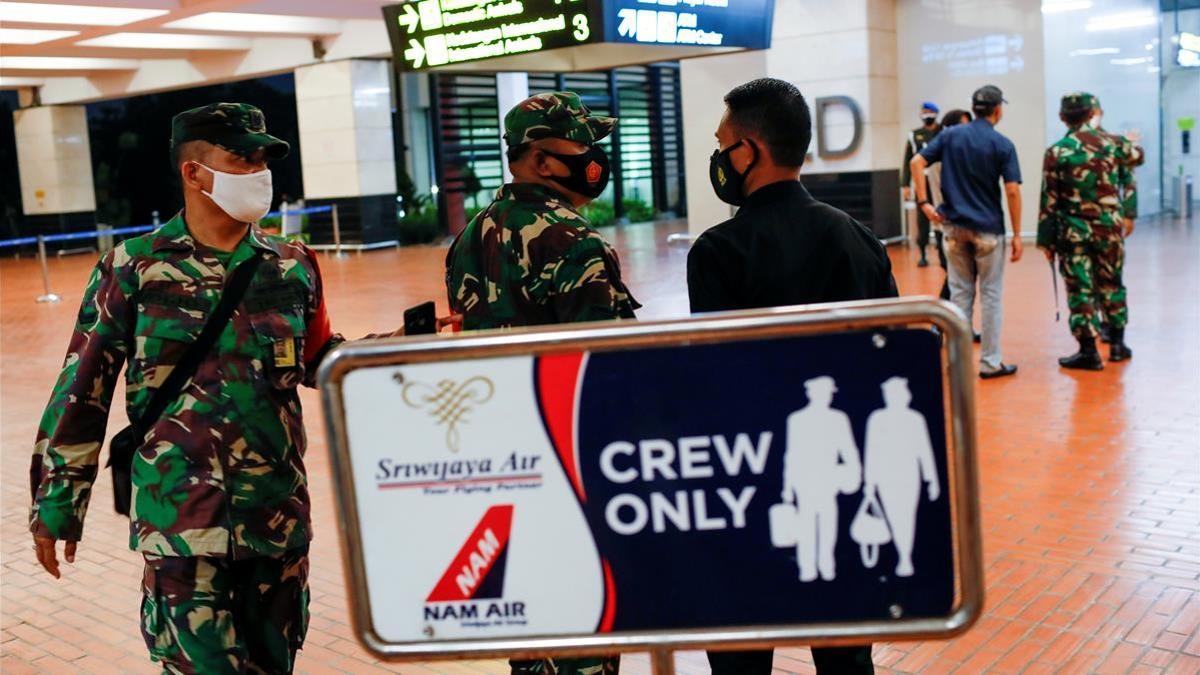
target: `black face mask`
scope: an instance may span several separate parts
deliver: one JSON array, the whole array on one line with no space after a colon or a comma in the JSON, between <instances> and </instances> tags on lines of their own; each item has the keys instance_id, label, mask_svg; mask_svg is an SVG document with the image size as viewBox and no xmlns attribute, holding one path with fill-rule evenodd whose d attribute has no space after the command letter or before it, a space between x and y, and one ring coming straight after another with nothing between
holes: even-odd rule
<instances>
[{"instance_id":1,"label":"black face mask","mask_svg":"<svg viewBox=\"0 0 1200 675\"><path fill-rule=\"evenodd\" d=\"M932 125L936 124L937 119L937 115L922 115L921 118L923 122L927 125Z\"/></svg>"},{"instance_id":2,"label":"black face mask","mask_svg":"<svg viewBox=\"0 0 1200 675\"><path fill-rule=\"evenodd\" d=\"M743 204L746 198L744 191L745 178L757 162L758 156L757 149L752 142L741 140L724 150L715 150L710 159L710 181L717 197L723 201L734 206L739 206ZM731 153L745 143L754 152L754 158L743 173L737 172L732 163Z\"/></svg>"},{"instance_id":3,"label":"black face mask","mask_svg":"<svg viewBox=\"0 0 1200 675\"><path fill-rule=\"evenodd\" d=\"M592 199L599 197L608 184L610 177L610 164L608 156L603 149L592 144L586 152L576 155L568 155L545 151L545 154L562 162L569 170L569 175L564 177L553 176L549 177L564 188Z\"/></svg>"}]
</instances>

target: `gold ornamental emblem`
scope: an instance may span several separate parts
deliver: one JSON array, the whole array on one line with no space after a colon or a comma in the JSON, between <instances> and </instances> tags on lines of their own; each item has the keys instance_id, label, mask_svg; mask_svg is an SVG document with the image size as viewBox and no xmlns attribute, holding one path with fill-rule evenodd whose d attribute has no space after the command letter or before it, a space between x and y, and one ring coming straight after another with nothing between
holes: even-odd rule
<instances>
[{"instance_id":1,"label":"gold ornamental emblem","mask_svg":"<svg viewBox=\"0 0 1200 675\"><path fill-rule=\"evenodd\" d=\"M494 394L494 385L490 379L480 376L474 376L460 383L448 379L442 380L433 386L418 382L408 382L403 384L402 399L411 408L425 411L434 420L437 425L446 427L446 447L452 452L457 453L460 448L459 425L466 424L469 413L490 400Z\"/></svg>"}]
</instances>

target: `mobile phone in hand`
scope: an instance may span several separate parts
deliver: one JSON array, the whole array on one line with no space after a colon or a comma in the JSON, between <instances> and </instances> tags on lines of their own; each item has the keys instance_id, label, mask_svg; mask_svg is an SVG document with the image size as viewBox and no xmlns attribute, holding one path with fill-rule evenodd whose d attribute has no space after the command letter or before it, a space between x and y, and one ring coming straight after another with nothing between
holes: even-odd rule
<instances>
[{"instance_id":1,"label":"mobile phone in hand","mask_svg":"<svg viewBox=\"0 0 1200 675\"><path fill-rule=\"evenodd\" d=\"M404 327L406 336L429 334L437 333L435 306L434 301L429 301L408 309L404 313Z\"/></svg>"}]
</instances>

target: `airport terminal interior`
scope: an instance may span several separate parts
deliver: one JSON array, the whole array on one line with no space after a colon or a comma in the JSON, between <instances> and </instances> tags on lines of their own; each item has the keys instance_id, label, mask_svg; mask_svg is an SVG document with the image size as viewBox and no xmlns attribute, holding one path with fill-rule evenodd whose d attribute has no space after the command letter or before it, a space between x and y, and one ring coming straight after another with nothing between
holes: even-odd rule
<instances>
[{"instance_id":1,"label":"airport terminal interior","mask_svg":"<svg viewBox=\"0 0 1200 675\"><path fill-rule=\"evenodd\" d=\"M1011 377L980 378L980 344L931 342L938 371L924 373L943 395L925 413L946 427L933 430L946 528L928 526L926 504L916 545L937 534L955 562L941 576L889 568L852 578L839 549L839 577L801 583L795 617L764 613L758 625L723 617L754 617L767 599L733 596L738 577L756 575L730 543L709 550L719 575L703 581L713 611L656 611L652 620L629 615L637 596L685 585L709 553L652 561L597 555L585 621L548 599L561 623L448 624L428 590L476 522L482 549L462 551L463 574L508 612L525 602L520 512L498 561L473 510L435 556L437 536L413 535L443 526L467 507L448 507L437 476L413 490L376 490L433 506L378 514L398 533L357 533L375 468L362 437L343 429L364 422L331 403L329 389L299 386L311 503L310 597L295 673L510 673L508 659L455 657L455 640L565 636L565 645L651 632L673 646L674 673L712 673L702 643L684 643L685 631L819 626L818 642L858 643L855 626L874 636L874 673L1200 673L1200 3L1195 0L6 0L0 4L0 673L154 673L163 665L151 661L143 633L143 552L129 550L129 518L113 510L107 441L126 426L124 378L118 376L84 535L60 579L52 578L30 544L31 455L97 260L125 242L151 236L183 208L178 167L170 162L176 113L217 102L247 103L261 110L266 132L291 144L287 157L273 161L270 211L254 226L308 246L319 269L331 330L352 341L405 328L409 309L433 300L436 317L456 312L447 293L449 247L514 178L503 121L507 112L537 92L576 92L593 116L618 117L610 135L595 144L609 158L611 181L578 212L619 256L620 277L638 302L637 322L689 319L689 249L709 229L738 212L716 195L715 138L725 93L757 77L798 87L812 109L812 145L799 178L811 195L859 221L885 248L900 298L937 298L948 277L935 243L921 244L923 202L901 172L926 116L973 108L986 84L1003 91L997 131L1010 140L1020 174L1019 213L1004 203L1006 225L1020 220L1025 254L1003 276L1003 362L1019 367ZM1111 154L1135 147L1141 161L1115 167L1124 198L1136 190L1136 216L1122 239L1131 359L1112 361L1100 342L1101 370L1066 369L1058 361L1078 350L1070 315L1079 302L1037 246L1045 152L1069 132L1060 116L1086 92ZM535 393L512 408L538 421L519 436L517 414L492 429L496 443L534 437L547 448L561 491L593 545L611 553L621 509L592 508L614 486L588 473L588 380L597 370L575 370L558 403L544 401L551 354L534 367ZM818 378L746 390L733 373L707 414L716 419L790 396L804 405ZM438 461L465 460L484 447L407 427L408 411L375 423L387 427L394 456L429 451L403 439L435 438ZM777 645L771 673L841 673L816 666L807 639L768 639ZM963 613L931 612L921 628L894 601L867 596L904 589L904 601L945 593ZM706 516L654 511L653 530L695 547ZM857 500L845 489L835 525L853 562ZM624 650L620 673L667 675L644 648ZM604 419L617 438L671 424L672 419ZM803 542L770 549L804 582ZM379 644L428 646L423 659L385 659ZM856 410L855 387L840 379L832 407ZM748 509L764 518L778 498L761 490ZM380 588L419 584L413 598L390 599ZM407 638L393 615L424 612ZM652 401L662 383L644 382L635 402ZM982 308L967 318L972 333L986 329ZM606 475L618 474L608 449L599 458ZM962 473L962 452L976 469L977 485ZM446 343L472 339L472 330L437 337ZM553 421L554 409L570 420L564 435ZM982 605L962 601L982 586Z\"/></svg>"}]
</instances>

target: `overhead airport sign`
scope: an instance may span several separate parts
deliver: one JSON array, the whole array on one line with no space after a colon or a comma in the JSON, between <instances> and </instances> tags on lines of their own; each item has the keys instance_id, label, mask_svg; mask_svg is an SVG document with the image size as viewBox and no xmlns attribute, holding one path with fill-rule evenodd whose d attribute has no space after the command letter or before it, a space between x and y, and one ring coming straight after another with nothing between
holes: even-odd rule
<instances>
[{"instance_id":1,"label":"overhead airport sign","mask_svg":"<svg viewBox=\"0 0 1200 675\"><path fill-rule=\"evenodd\" d=\"M606 41L651 44L723 47L741 47L751 49L764 49L770 46L770 34L775 0L604 0L605 37Z\"/></svg>"},{"instance_id":2,"label":"overhead airport sign","mask_svg":"<svg viewBox=\"0 0 1200 675\"><path fill-rule=\"evenodd\" d=\"M769 44L774 0L419 0L383 8L396 63L401 70L414 71L603 42L710 47L766 48Z\"/></svg>"},{"instance_id":3,"label":"overhead airport sign","mask_svg":"<svg viewBox=\"0 0 1200 675\"><path fill-rule=\"evenodd\" d=\"M344 347L328 361L322 373L357 626L366 645L382 655L437 657L570 645L692 644L853 637L866 639L953 634L966 628L979 611L980 587L969 409L969 359L944 353L939 334L923 327L894 328L923 320L950 335L951 351L970 352L970 334L950 309L926 300L827 310L576 329L566 339L548 331Z\"/></svg>"}]
</instances>

